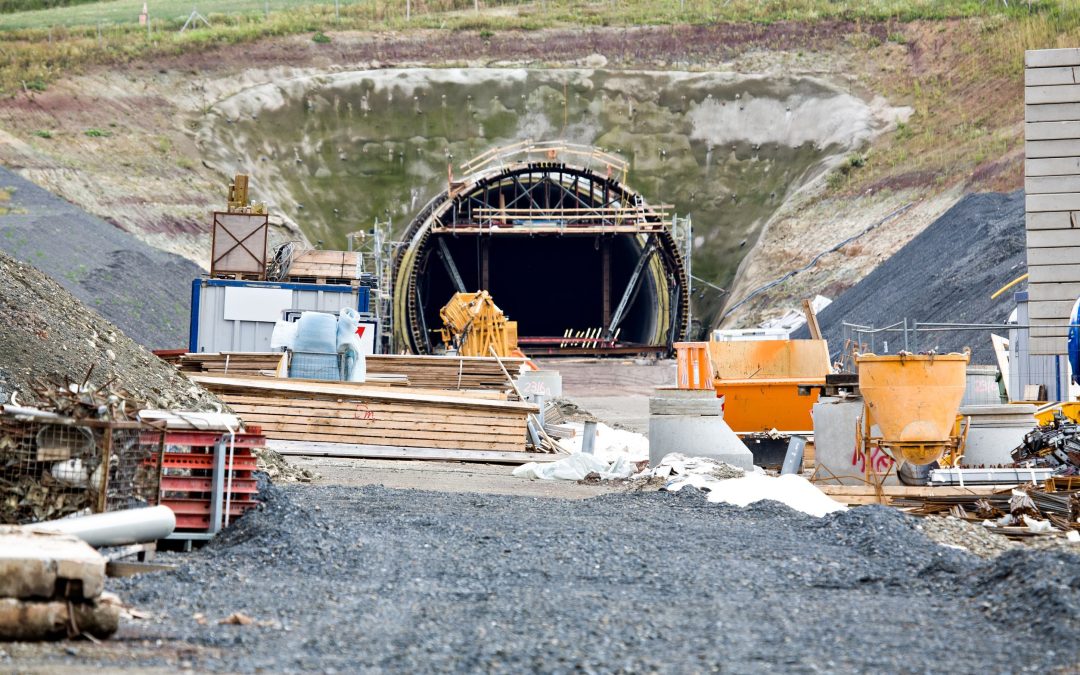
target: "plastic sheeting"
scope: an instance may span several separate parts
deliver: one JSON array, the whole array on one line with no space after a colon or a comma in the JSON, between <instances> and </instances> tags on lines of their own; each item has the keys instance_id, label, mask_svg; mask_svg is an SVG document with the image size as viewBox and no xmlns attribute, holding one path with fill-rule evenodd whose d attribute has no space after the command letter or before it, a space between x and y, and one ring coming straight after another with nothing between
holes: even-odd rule
<instances>
[{"instance_id":1,"label":"plastic sheeting","mask_svg":"<svg viewBox=\"0 0 1080 675\"><path fill-rule=\"evenodd\" d=\"M577 453L555 462L543 463L530 462L513 469L512 475L516 477L545 480L581 480L591 473L599 474L600 478L605 480L629 478L634 472L634 465L624 457L620 457L610 464L592 455Z\"/></svg>"}]
</instances>

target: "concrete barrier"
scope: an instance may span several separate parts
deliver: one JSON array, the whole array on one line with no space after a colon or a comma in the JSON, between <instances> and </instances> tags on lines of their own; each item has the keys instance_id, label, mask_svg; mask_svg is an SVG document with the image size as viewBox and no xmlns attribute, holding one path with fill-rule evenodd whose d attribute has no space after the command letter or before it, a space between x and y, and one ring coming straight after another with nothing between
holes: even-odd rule
<instances>
[{"instance_id":1,"label":"concrete barrier","mask_svg":"<svg viewBox=\"0 0 1080 675\"><path fill-rule=\"evenodd\" d=\"M720 402L712 390L701 390L658 389L656 394L650 398L649 438L650 444L650 466L656 466L667 454L678 452L691 457L708 457L748 470L753 470L753 454L723 420Z\"/></svg>"}]
</instances>

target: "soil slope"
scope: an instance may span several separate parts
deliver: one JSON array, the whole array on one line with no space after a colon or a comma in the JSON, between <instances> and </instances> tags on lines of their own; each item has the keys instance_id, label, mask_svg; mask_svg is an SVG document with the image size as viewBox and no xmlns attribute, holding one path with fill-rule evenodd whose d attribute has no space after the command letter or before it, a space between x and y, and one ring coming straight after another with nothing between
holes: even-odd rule
<instances>
[{"instance_id":1,"label":"soil slope","mask_svg":"<svg viewBox=\"0 0 1080 675\"><path fill-rule=\"evenodd\" d=\"M153 247L107 222L54 195L8 170L0 168L0 251L32 264L58 282L76 297L117 325L132 339L152 349L182 348L187 345L191 281L203 271L189 260Z\"/></svg>"},{"instance_id":2,"label":"soil slope","mask_svg":"<svg viewBox=\"0 0 1080 675\"><path fill-rule=\"evenodd\" d=\"M1000 323L1006 320L1015 305L1010 292L992 301L989 297L997 290L1026 271L1024 197L1022 190L1010 194L988 193L968 195L861 281L839 297L819 315L819 321L833 353L838 354L844 347L843 322L880 327L908 319L921 322ZM961 332L951 331L919 335L918 350L959 351L969 345L972 349L972 363L995 364L988 331ZM903 344L898 335L889 339L896 346ZM796 337L809 337L803 329Z\"/></svg>"},{"instance_id":3,"label":"soil slope","mask_svg":"<svg viewBox=\"0 0 1080 675\"><path fill-rule=\"evenodd\" d=\"M134 399L156 407L201 410L213 410L219 403L217 399L121 332L118 328L87 307L57 283L37 269L0 253L0 312L4 325L0 333L0 402L8 401L12 391L18 392L18 403L33 404L32 383L43 379L57 383L82 382L92 365L91 384L99 386L109 381L113 391L125 391Z\"/></svg>"}]
</instances>

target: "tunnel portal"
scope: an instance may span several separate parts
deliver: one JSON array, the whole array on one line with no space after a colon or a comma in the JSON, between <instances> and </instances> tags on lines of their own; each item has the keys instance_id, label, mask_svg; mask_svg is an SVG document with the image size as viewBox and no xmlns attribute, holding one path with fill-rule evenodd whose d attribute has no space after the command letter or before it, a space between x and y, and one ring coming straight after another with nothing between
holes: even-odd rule
<instances>
[{"instance_id":1,"label":"tunnel portal","mask_svg":"<svg viewBox=\"0 0 1080 675\"><path fill-rule=\"evenodd\" d=\"M684 338L689 322L688 284L689 220L676 218L668 207L648 205L641 195L624 184L626 165L621 159L593 148L555 144L529 144L490 152L464 165L465 179L449 179L447 189L432 200L410 224L395 257L393 290L395 350L431 354L441 344L436 331L442 324L438 311L458 291L488 290L508 318L518 322L518 344L528 355L567 354L669 353L674 342Z\"/></svg>"}]
</instances>

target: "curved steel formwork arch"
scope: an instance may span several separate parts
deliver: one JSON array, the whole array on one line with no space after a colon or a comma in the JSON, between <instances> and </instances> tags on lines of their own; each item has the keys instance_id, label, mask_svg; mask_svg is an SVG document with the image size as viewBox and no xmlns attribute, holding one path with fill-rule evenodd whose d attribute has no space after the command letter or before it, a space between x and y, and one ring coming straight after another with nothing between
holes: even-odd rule
<instances>
[{"instance_id":1,"label":"curved steel formwork arch","mask_svg":"<svg viewBox=\"0 0 1080 675\"><path fill-rule=\"evenodd\" d=\"M437 347L431 331L440 327L438 311L457 290L488 290L510 319L518 321L519 343L527 353L588 353L669 352L673 342L683 339L689 324L688 276L681 243L676 240L668 207L647 205L642 196L611 175L626 169L603 155L601 172L560 162L505 161L505 155L493 155L465 166L479 168L462 180L449 182L448 188L431 200L407 228L395 259L393 285L394 349L429 354ZM577 152L593 160L600 153Z\"/></svg>"}]
</instances>

